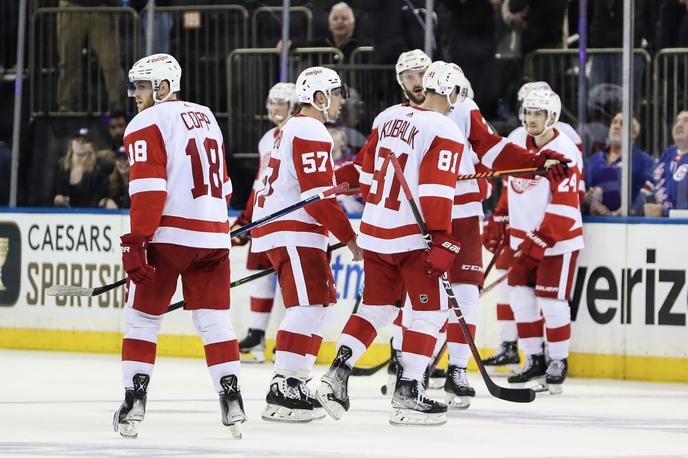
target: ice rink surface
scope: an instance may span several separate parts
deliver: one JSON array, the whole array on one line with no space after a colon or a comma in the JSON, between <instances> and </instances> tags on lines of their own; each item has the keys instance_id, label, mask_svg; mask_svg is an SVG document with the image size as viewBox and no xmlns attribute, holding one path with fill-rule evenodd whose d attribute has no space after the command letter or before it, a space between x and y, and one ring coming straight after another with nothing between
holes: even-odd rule
<instances>
[{"instance_id":1,"label":"ice rink surface","mask_svg":"<svg viewBox=\"0 0 688 458\"><path fill-rule=\"evenodd\" d=\"M387 422L391 411L389 399L379 394L379 388L386 380L386 373L350 379L352 409L338 423L331 419L300 425L268 423L259 419L272 367L268 365L243 365L241 386L249 422L244 424L243 440L237 442L220 422L219 405L203 359L159 358L150 384L146 419L140 426L138 440L125 440L112 431L111 420L123 397L118 356L68 353L0 350L0 455L27 457L63 456L94 457L142 456L149 457L183 456L312 457L375 456L456 457L503 456L525 457L544 456L688 456L688 386L604 380L569 379L561 396L542 394L531 404L513 404L490 397L476 372L469 375L478 395L467 411L450 411L448 424L438 427L392 427ZM443 391L430 391L431 395L443 399ZM326 367L317 366L316 380Z\"/></svg>"}]
</instances>

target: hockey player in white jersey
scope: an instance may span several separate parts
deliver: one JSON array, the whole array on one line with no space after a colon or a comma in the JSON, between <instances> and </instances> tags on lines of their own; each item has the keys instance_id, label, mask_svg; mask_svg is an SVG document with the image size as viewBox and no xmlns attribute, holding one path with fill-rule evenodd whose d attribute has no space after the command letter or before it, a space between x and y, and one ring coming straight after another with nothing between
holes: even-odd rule
<instances>
[{"instance_id":1,"label":"hockey player in white jersey","mask_svg":"<svg viewBox=\"0 0 688 458\"><path fill-rule=\"evenodd\" d=\"M300 105L297 98L294 83L279 83L274 85L269 92L266 105L268 116L275 126L266 132L258 143L259 165L254 183L244 211L237 218L232 227L240 227L250 223L252 219L255 194L262 186L261 178L267 167L274 142L283 126L291 116L298 112ZM240 352L249 356L244 362L263 362L265 358L265 333L270 317L273 306L275 294L275 275L269 275L253 281L250 299L250 319L249 328L246 336L239 344ZM265 252L257 253L252 252L249 247L246 266L249 271L257 271L271 268L270 262ZM232 241L233 245L245 245L251 237L247 234Z\"/></svg>"},{"instance_id":2,"label":"hockey player in white jersey","mask_svg":"<svg viewBox=\"0 0 688 458\"><path fill-rule=\"evenodd\" d=\"M520 362L518 351L516 322L509 302L509 298L511 290L507 282L503 281L495 289L494 294L497 300L497 320L501 344L497 351L482 361L489 368L506 368L513 372ZM508 239L507 229L509 221L506 197L504 193L500 198L493 214L487 221L483 234L485 248L494 253L502 240ZM524 84L519 90L517 96L519 107L519 120L524 124L524 113L523 102L528 95L537 90L551 90L550 85L544 81L537 81ZM558 121L554 127L559 132L565 135L575 144L579 151L578 161L581 174L583 174L583 147L581 138L572 126L562 121ZM503 243L495 268L495 277L500 278L504 276L509 268L513 253L507 243ZM511 132L508 139L518 144L522 144L528 133L522 124ZM581 201L585 194L585 183L583 179L578 181L579 190L579 197ZM502 180L505 185L507 180Z\"/></svg>"},{"instance_id":3,"label":"hockey player in white jersey","mask_svg":"<svg viewBox=\"0 0 688 458\"><path fill-rule=\"evenodd\" d=\"M311 395L307 385L319 349L329 313L328 308L336 304L336 290L327 249L329 232L349 247L355 260L360 260L362 254L356 242L356 235L345 214L334 198L327 198L284 216L252 231L252 252L265 252L276 271L286 311L277 333L274 375L270 383L262 418L267 421L290 422L308 422L326 415L315 398ZM300 113L289 119L275 139L261 190L255 194L254 217L260 218L324 191L336 183L333 168L332 150L333 140L323 123L336 120L347 96L347 88L335 71L322 67L311 67L300 74L296 83L297 94L303 106Z\"/></svg>"},{"instance_id":4,"label":"hockey player in white jersey","mask_svg":"<svg viewBox=\"0 0 688 458\"><path fill-rule=\"evenodd\" d=\"M123 437L137 437L137 424L144 419L148 386L155 362L157 337L166 311L181 275L185 308L192 311L193 322L203 341L207 364L215 390L219 393L223 424L229 427L235 437L241 437L240 424L246 420L239 385L240 370L238 344L229 319L230 294L229 229L227 206L232 190L225 162L223 136L215 118L207 107L180 100L176 95L180 89L181 69L175 58L167 54L155 54L137 61L128 74L134 88L129 94L135 98L139 114L128 124L124 137L124 145L129 157L130 167L129 193L131 197L130 233L121 236L122 262L128 277L122 348L122 368L125 399L113 419L114 427Z\"/></svg>"},{"instance_id":5,"label":"hockey player in white jersey","mask_svg":"<svg viewBox=\"0 0 688 458\"><path fill-rule=\"evenodd\" d=\"M544 377L551 394L560 393L568 368L567 360L571 336L569 298L578 253L583 247L583 228L580 210L578 182L581 178L580 152L570 139L555 128L561 109L561 103L557 94L550 90L535 90L524 99L524 126L528 134L520 144L533 152L543 148L554 149L569 158L568 177L558 182L550 182L540 177L509 177L506 189L508 201L510 247L514 252L514 260L509 271L508 282L511 287L510 301L517 323L518 336L527 359L523 371L508 378L509 383L523 383ZM548 365L543 352L543 345L545 334L547 342Z\"/></svg>"},{"instance_id":6,"label":"hockey player in white jersey","mask_svg":"<svg viewBox=\"0 0 688 458\"><path fill-rule=\"evenodd\" d=\"M357 312L350 317L337 344L337 355L317 391L317 396L330 415L338 420L349 407L348 380L352 367L365 351L380 328L392 322L399 312L396 303L405 289L411 300L413 317L404 333L401 362L402 372L397 382L392 400L393 413L389 420L391 424L443 424L446 420L446 406L424 396L424 374L429 363L439 330L447 319L448 301L437 279L449 269L460 245L451 234L451 210L458 168L465 141L460 131L445 115L466 93L460 69L452 64L433 62L422 77L426 98L420 107L396 106L384 111L384 123L376 119L378 141L374 152L365 155L360 182L366 204L361 223L359 242L364 250L364 268L366 279L362 303ZM400 186L390 162L390 155L396 156L404 170L404 175L420 204L420 208L432 238L432 249L426 250L409 206L399 197Z\"/></svg>"}]
</instances>

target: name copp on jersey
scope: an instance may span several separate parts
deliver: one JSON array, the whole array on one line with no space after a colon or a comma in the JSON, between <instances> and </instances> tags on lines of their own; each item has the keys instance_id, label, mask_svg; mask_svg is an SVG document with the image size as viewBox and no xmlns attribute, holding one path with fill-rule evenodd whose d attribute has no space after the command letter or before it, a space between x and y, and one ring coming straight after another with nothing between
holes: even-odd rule
<instances>
[{"instance_id":1,"label":"name copp on jersey","mask_svg":"<svg viewBox=\"0 0 688 458\"><path fill-rule=\"evenodd\" d=\"M581 172L580 151L569 138L555 130L555 138L541 148L550 149L562 154L573 161L569 164L571 176L557 184L553 184L543 176L537 176L533 179L514 177L508 177L507 188L510 234L510 247L515 250L524 239L526 233L537 229L555 241L554 245L545 251L546 257L575 251L583 248L583 229L579 201L579 182L582 178ZM535 151L539 149L533 143L532 137L528 136L523 141L522 146L529 150Z\"/></svg>"},{"instance_id":2,"label":"name copp on jersey","mask_svg":"<svg viewBox=\"0 0 688 458\"><path fill-rule=\"evenodd\" d=\"M389 158L393 153L404 170L404 175L423 215L428 231L451 233L451 214L457 177L465 140L459 129L444 115L419 108L398 105L389 108L380 114L373 123L376 149L366 152L360 176L361 192L367 198L362 218L358 243L362 248L379 253L397 253L426 248L410 208L405 199Z\"/></svg>"},{"instance_id":3,"label":"name copp on jersey","mask_svg":"<svg viewBox=\"0 0 688 458\"><path fill-rule=\"evenodd\" d=\"M131 197L131 232L137 235L152 237L152 243L167 243L199 248L230 248L227 202L232 192L232 185L228 175L225 161L223 137L216 120L210 110L205 106L183 101L170 101L155 105L139 113L127 126L124 137L124 145L129 156L130 170L129 193Z\"/></svg>"},{"instance_id":4,"label":"name copp on jersey","mask_svg":"<svg viewBox=\"0 0 688 458\"><path fill-rule=\"evenodd\" d=\"M331 151L333 140L323 123L315 119L301 115L296 115L288 120L274 140L272 150L266 170L262 177L261 189L255 195L253 216L256 220L273 213L326 190L335 184ZM341 242L347 242L356 236L348 220L334 198L328 198L292 212L252 231L252 251L260 252L283 246L296 246L318 248L323 250L327 248L329 229Z\"/></svg>"}]
</instances>

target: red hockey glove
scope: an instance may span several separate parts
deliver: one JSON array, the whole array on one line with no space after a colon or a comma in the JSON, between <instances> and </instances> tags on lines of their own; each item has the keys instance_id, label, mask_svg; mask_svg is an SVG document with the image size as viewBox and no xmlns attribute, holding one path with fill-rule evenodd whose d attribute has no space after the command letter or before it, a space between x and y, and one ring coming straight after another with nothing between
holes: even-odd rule
<instances>
[{"instance_id":1,"label":"red hockey glove","mask_svg":"<svg viewBox=\"0 0 688 458\"><path fill-rule=\"evenodd\" d=\"M121 237L121 243L122 261L124 269L129 277L134 283L139 284L147 283L153 281L155 277L155 268L147 264L146 251L149 239L146 237L130 234L126 234Z\"/></svg>"},{"instance_id":2,"label":"red hockey glove","mask_svg":"<svg viewBox=\"0 0 688 458\"><path fill-rule=\"evenodd\" d=\"M558 182L564 180L569 176L570 172L567 164L571 162L571 159L551 149L543 149L536 155L535 162L535 167L540 168L547 167L547 172L545 175L550 182ZM558 163L548 164L547 161L559 161Z\"/></svg>"},{"instance_id":3,"label":"red hockey glove","mask_svg":"<svg viewBox=\"0 0 688 458\"><path fill-rule=\"evenodd\" d=\"M509 218L507 214L495 214L488 218L482 234L482 242L484 247L490 252L495 253L498 247L500 242L508 237L508 228Z\"/></svg>"},{"instance_id":4,"label":"red hockey glove","mask_svg":"<svg viewBox=\"0 0 688 458\"><path fill-rule=\"evenodd\" d=\"M250 230L235 237L232 237L231 242L231 246L243 246L247 244L250 240ZM233 223L230 230L233 230L244 226L250 223L250 219L246 216L246 211L243 211L237 218Z\"/></svg>"},{"instance_id":5,"label":"red hockey glove","mask_svg":"<svg viewBox=\"0 0 688 458\"><path fill-rule=\"evenodd\" d=\"M455 256L459 253L461 245L455 238L448 234L436 232L432 236L432 247L426 251L425 260L426 273L431 277L438 278L442 276L450 267Z\"/></svg>"},{"instance_id":6,"label":"red hockey glove","mask_svg":"<svg viewBox=\"0 0 688 458\"><path fill-rule=\"evenodd\" d=\"M533 259L537 262L539 262L544 258L545 250L554 245L553 240L545 235L536 230L527 233L524 241L518 246L519 257L527 256Z\"/></svg>"}]
</instances>

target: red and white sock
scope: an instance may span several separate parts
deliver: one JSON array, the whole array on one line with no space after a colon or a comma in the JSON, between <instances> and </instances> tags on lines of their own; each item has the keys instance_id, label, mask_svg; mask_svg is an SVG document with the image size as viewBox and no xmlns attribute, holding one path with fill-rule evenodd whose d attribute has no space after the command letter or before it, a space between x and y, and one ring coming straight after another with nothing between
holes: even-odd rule
<instances>
[{"instance_id":1,"label":"red and white sock","mask_svg":"<svg viewBox=\"0 0 688 458\"><path fill-rule=\"evenodd\" d=\"M466 337L460 326L455 313L451 309L449 312L449 323L447 333L449 360L450 365L466 368L471 356L470 348L467 343ZM473 338L475 337L477 308L479 301L479 289L477 285L469 284L453 284L452 287L454 294L458 302L463 316Z\"/></svg>"},{"instance_id":2,"label":"red and white sock","mask_svg":"<svg viewBox=\"0 0 688 458\"><path fill-rule=\"evenodd\" d=\"M517 322L517 327L520 345L525 355L531 355L543 353L542 346L544 339L544 322L535 298L534 288L523 286L513 286L510 303Z\"/></svg>"},{"instance_id":3,"label":"red and white sock","mask_svg":"<svg viewBox=\"0 0 688 458\"><path fill-rule=\"evenodd\" d=\"M425 371L431 360L438 334L440 329L446 321L447 317L447 310L429 311L414 311L413 319L404 333L404 338L402 348L401 364L403 368L402 376L406 379L421 381L423 380Z\"/></svg>"},{"instance_id":4,"label":"red and white sock","mask_svg":"<svg viewBox=\"0 0 688 458\"><path fill-rule=\"evenodd\" d=\"M133 388L133 378L135 374L145 374L151 377L156 357L157 339L162 321L162 316L155 316L141 312L130 307L126 307L124 311L124 335L121 352L123 387L128 388Z\"/></svg>"},{"instance_id":5,"label":"red and white sock","mask_svg":"<svg viewBox=\"0 0 688 458\"><path fill-rule=\"evenodd\" d=\"M510 296L512 287L508 285L507 281L503 281L495 287L494 293L497 304L497 323L501 342L515 342L518 337L517 327L513 312L510 305ZM501 277L508 271L501 269L495 269L497 277Z\"/></svg>"},{"instance_id":6,"label":"red and white sock","mask_svg":"<svg viewBox=\"0 0 688 458\"><path fill-rule=\"evenodd\" d=\"M353 367L358 360L363 354L377 336L378 330L391 323L398 316L398 308L392 305L371 305L361 304L356 314L351 315L344 328L337 344L337 351L343 345L349 347L352 351L352 357L346 362Z\"/></svg>"},{"instance_id":7,"label":"red and white sock","mask_svg":"<svg viewBox=\"0 0 688 458\"><path fill-rule=\"evenodd\" d=\"M287 376L298 376L306 366L306 355L311 347L311 340L313 332L322 319L324 311L323 307L319 305L311 306L296 306L288 308L278 330L276 338L276 348L274 368L276 374Z\"/></svg>"},{"instance_id":8,"label":"red and white sock","mask_svg":"<svg viewBox=\"0 0 688 458\"><path fill-rule=\"evenodd\" d=\"M240 377L239 348L235 333L232 328L228 310L201 309L192 311L192 318L198 333L203 340L207 365L212 381L217 392L223 392L220 382L221 378L227 375L235 375L239 383Z\"/></svg>"},{"instance_id":9,"label":"red and white sock","mask_svg":"<svg viewBox=\"0 0 688 458\"><path fill-rule=\"evenodd\" d=\"M571 330L570 308L568 302L563 300L548 298L537 297L537 302L543 313L545 322L548 354L551 359L562 359L567 358L569 354Z\"/></svg>"},{"instance_id":10,"label":"red and white sock","mask_svg":"<svg viewBox=\"0 0 688 458\"><path fill-rule=\"evenodd\" d=\"M274 279L274 275L269 275L255 280L252 288L250 300L250 328L265 331L269 322L271 312L273 307L275 291Z\"/></svg>"}]
</instances>

